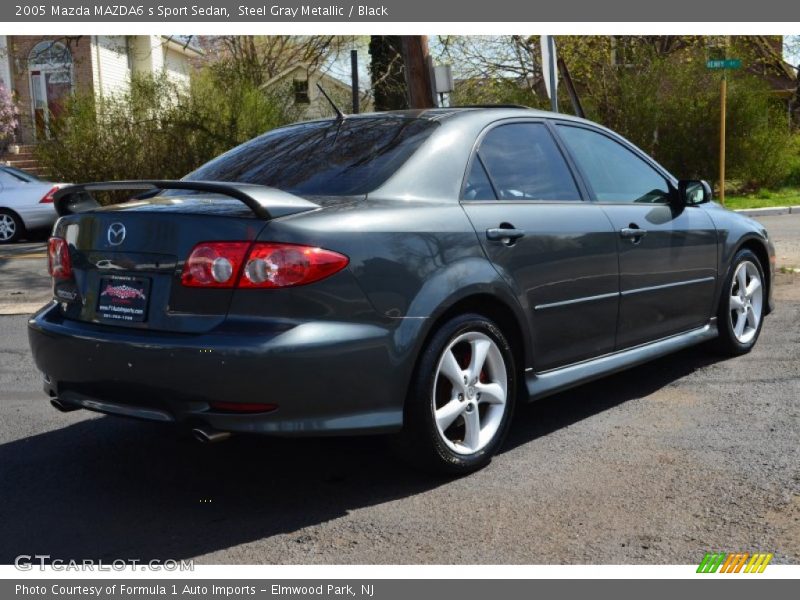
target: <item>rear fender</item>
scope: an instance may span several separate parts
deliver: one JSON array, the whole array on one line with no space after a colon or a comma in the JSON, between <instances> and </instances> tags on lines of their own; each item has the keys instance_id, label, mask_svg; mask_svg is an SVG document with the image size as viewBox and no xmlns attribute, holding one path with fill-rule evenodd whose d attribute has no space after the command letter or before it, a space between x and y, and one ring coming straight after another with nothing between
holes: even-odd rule
<instances>
[{"instance_id":1,"label":"rear fender","mask_svg":"<svg viewBox=\"0 0 800 600\"><path fill-rule=\"evenodd\" d=\"M441 324L450 311L463 301L480 296L491 296L501 303L513 313L523 346L523 364L527 366L531 362L532 351L525 311L506 283L490 263L484 258L470 258L445 266L426 282L411 302L406 316L393 318L398 323L393 335L393 344L403 371L403 378L409 382L417 359L429 338Z\"/></svg>"}]
</instances>

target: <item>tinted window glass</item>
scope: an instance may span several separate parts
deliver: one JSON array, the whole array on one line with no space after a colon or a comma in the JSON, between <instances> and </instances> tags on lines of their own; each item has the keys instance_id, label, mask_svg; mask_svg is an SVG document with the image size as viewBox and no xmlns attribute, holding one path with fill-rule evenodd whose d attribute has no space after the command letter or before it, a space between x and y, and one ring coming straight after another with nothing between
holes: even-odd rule
<instances>
[{"instance_id":1,"label":"tinted window glass","mask_svg":"<svg viewBox=\"0 0 800 600\"><path fill-rule=\"evenodd\" d=\"M374 190L392 175L430 135L438 124L426 119L378 118L357 118L300 124L272 131L233 149L189 174L185 179L238 182L265 185L301 195L350 195L363 194Z\"/></svg>"},{"instance_id":2,"label":"tinted window glass","mask_svg":"<svg viewBox=\"0 0 800 600\"><path fill-rule=\"evenodd\" d=\"M652 167L639 157L619 143L602 134L587 129L568 126L559 126L560 134L587 178L598 200L608 202L637 202L648 203L668 202L670 192L667 181Z\"/></svg>"},{"instance_id":3,"label":"tinted window glass","mask_svg":"<svg viewBox=\"0 0 800 600\"><path fill-rule=\"evenodd\" d=\"M483 166L478 158L474 157L465 185L463 195L463 199L474 200L493 200L497 199L489 179Z\"/></svg>"},{"instance_id":4,"label":"tinted window glass","mask_svg":"<svg viewBox=\"0 0 800 600\"><path fill-rule=\"evenodd\" d=\"M545 125L538 123L514 123L496 127L487 134L481 143L478 153L486 168L499 198L506 200L522 199L545 200L579 200L580 196L574 180L559 150Z\"/></svg>"}]
</instances>

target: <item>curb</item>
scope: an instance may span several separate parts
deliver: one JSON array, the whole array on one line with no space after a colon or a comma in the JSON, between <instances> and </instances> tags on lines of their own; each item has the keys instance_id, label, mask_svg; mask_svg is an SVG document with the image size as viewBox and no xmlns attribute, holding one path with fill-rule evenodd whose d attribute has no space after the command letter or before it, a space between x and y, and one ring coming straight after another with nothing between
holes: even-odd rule
<instances>
[{"instance_id":1,"label":"curb","mask_svg":"<svg viewBox=\"0 0 800 600\"><path fill-rule=\"evenodd\" d=\"M792 206L788 207L773 207L750 209L740 209L733 211L746 216L752 217L765 216L772 216L792 214L800 214L800 206Z\"/></svg>"},{"instance_id":2,"label":"curb","mask_svg":"<svg viewBox=\"0 0 800 600\"><path fill-rule=\"evenodd\" d=\"M0 303L0 315L6 316L13 315L30 315L36 312L44 306L48 302L44 301L38 302L6 303Z\"/></svg>"}]
</instances>

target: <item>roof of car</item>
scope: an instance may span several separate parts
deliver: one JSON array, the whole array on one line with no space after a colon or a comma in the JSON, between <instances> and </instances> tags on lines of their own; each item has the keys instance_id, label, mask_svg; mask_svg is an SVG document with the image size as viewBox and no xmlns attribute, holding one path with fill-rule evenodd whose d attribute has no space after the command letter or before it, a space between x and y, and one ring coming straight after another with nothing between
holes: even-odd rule
<instances>
[{"instance_id":1,"label":"roof of car","mask_svg":"<svg viewBox=\"0 0 800 600\"><path fill-rule=\"evenodd\" d=\"M504 109L514 109L519 111L532 112L543 112L531 108L518 105L471 105L465 106L436 108L414 109L394 110L348 115L348 118L356 117L396 116L400 117L429 119L432 120L440 120L460 114L469 112L484 111Z\"/></svg>"},{"instance_id":2,"label":"roof of car","mask_svg":"<svg viewBox=\"0 0 800 600\"><path fill-rule=\"evenodd\" d=\"M473 119L479 122L488 123L495 120L523 117L554 118L577 122L590 122L585 119L562 113L558 113L517 105L498 105L475 105L452 107L383 111L349 114L343 116L347 120L372 119L421 119L436 122L453 122L465 119ZM289 124L283 127L337 122L337 118L333 115L326 117L322 117ZM280 127L275 130L284 128Z\"/></svg>"},{"instance_id":3,"label":"roof of car","mask_svg":"<svg viewBox=\"0 0 800 600\"><path fill-rule=\"evenodd\" d=\"M481 115L492 118L498 117L503 118L512 118L516 116L529 116L555 118L578 121L585 120L568 114L551 112L519 105L499 105L474 105L451 107L420 109L411 109L353 114L347 115L348 119L357 118L396 117L400 118L423 119L435 121L442 121L451 119L455 117L471 115Z\"/></svg>"}]
</instances>

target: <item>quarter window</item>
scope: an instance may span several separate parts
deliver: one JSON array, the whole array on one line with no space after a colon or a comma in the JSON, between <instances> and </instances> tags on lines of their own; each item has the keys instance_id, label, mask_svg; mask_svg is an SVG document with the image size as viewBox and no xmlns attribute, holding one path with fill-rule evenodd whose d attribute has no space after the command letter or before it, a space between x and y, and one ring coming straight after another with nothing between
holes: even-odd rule
<instances>
[{"instance_id":1,"label":"quarter window","mask_svg":"<svg viewBox=\"0 0 800 600\"><path fill-rule=\"evenodd\" d=\"M580 127L559 125L559 133L586 177L598 201L607 202L665 203L669 201L670 189L667 180L650 165L623 145L600 133Z\"/></svg>"},{"instance_id":2,"label":"quarter window","mask_svg":"<svg viewBox=\"0 0 800 600\"><path fill-rule=\"evenodd\" d=\"M469 197L471 184L475 184L473 199L480 200L495 199L495 193L500 200L581 200L580 194L570 171L554 140L544 124L538 123L512 123L496 127L487 133L480 145L465 187L465 198ZM492 185L487 186L481 179L486 173L476 172L482 161Z\"/></svg>"},{"instance_id":3,"label":"quarter window","mask_svg":"<svg viewBox=\"0 0 800 600\"><path fill-rule=\"evenodd\" d=\"M473 159L469 174L464 189L463 198L469 200L492 200L497 199L487 174L479 159L476 155Z\"/></svg>"}]
</instances>

